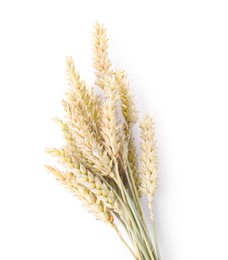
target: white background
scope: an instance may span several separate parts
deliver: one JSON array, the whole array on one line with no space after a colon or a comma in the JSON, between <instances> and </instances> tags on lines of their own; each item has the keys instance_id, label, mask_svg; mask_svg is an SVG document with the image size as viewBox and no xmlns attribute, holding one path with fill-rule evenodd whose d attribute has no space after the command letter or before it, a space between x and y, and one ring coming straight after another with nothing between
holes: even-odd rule
<instances>
[{"instance_id":1,"label":"white background","mask_svg":"<svg viewBox=\"0 0 228 260\"><path fill-rule=\"evenodd\" d=\"M44 152L44 146L58 146L62 139L58 126L51 121L53 117L61 114L61 99L67 87L64 59L66 55L72 55L82 75L91 85L94 79L91 64L91 37L93 22L98 20L107 27L110 40L110 54L115 68L125 68L129 74L139 107L144 112L149 111L155 120L160 160L160 187L156 195L155 206L156 224L162 259L166 260L219 259L228 259L227 244L228 153L228 73L228 8L227 1L194 0L188 1L100 1L38 1L0 1L0 145L1 157L0 202L0 259L5 260L21 259L25 260L122 259L132 259L114 232L106 225L98 222L81 207L80 203L48 174L42 165L50 160Z\"/></svg>"}]
</instances>

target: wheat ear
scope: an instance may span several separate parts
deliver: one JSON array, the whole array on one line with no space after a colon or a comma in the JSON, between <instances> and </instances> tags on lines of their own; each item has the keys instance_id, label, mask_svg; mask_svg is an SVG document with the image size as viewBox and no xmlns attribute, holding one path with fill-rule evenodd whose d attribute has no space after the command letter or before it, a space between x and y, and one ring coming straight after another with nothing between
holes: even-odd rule
<instances>
[{"instance_id":1,"label":"wheat ear","mask_svg":"<svg viewBox=\"0 0 228 260\"><path fill-rule=\"evenodd\" d=\"M109 58L107 48L108 50L108 40L106 32L106 28L98 23L96 23L94 27L93 42L93 66L95 71L96 79L96 85L103 89L104 89L104 77L108 74L111 67L111 63Z\"/></svg>"},{"instance_id":2,"label":"wheat ear","mask_svg":"<svg viewBox=\"0 0 228 260\"><path fill-rule=\"evenodd\" d=\"M127 159L129 162L133 176L136 187L138 191L139 196L140 195L139 186L139 182L138 161L136 151L136 149L133 136L132 128L137 121L138 119L138 113L134 96L127 80L127 76L125 72L126 71L115 71L114 75L119 87L119 94L120 96L122 113L124 117L126 125L125 126L125 134L127 139L128 145L128 154Z\"/></svg>"},{"instance_id":3,"label":"wheat ear","mask_svg":"<svg viewBox=\"0 0 228 260\"><path fill-rule=\"evenodd\" d=\"M89 123L93 131L99 136L99 132L97 128L96 121L99 114L100 106L100 98L97 94L96 96L94 89L86 86L85 81L81 80L79 72L75 69L75 66L72 57L67 57L66 60L66 72L67 74L70 87L67 93L66 94L66 102L71 105L73 106L77 105L74 103L80 104L77 109L81 109L84 117L87 122L88 123Z\"/></svg>"},{"instance_id":4,"label":"wheat ear","mask_svg":"<svg viewBox=\"0 0 228 260\"><path fill-rule=\"evenodd\" d=\"M87 208L88 208L89 212L93 213L97 219L103 221L101 222L106 222L113 223L114 219L110 210L105 207L103 202L87 188L82 185L79 184L76 179L74 173L70 172L62 172L55 168L47 165L44 166L48 169L48 171L55 175L57 179L80 199L83 201L83 205Z\"/></svg>"},{"instance_id":5,"label":"wheat ear","mask_svg":"<svg viewBox=\"0 0 228 260\"><path fill-rule=\"evenodd\" d=\"M71 154L67 147L59 149L53 148L48 148L46 151L51 155L58 158L58 162L67 168L72 172L74 173L77 183L87 188L102 201L107 208L111 209L118 214L121 215L121 210L117 198L110 185L107 185L107 181L103 178L100 176L95 174L90 171Z\"/></svg>"},{"instance_id":6,"label":"wheat ear","mask_svg":"<svg viewBox=\"0 0 228 260\"><path fill-rule=\"evenodd\" d=\"M118 89L115 80L111 77L107 77L106 75L105 80L105 101L103 102L102 109L102 123L101 134L104 140L104 143L106 148L109 152L109 156L117 158L120 152L121 141L121 137L123 133L123 128L118 117L117 107L118 95Z\"/></svg>"},{"instance_id":7,"label":"wheat ear","mask_svg":"<svg viewBox=\"0 0 228 260\"><path fill-rule=\"evenodd\" d=\"M77 143L74 138L67 123L63 122L62 120L58 118L54 118L54 121L58 123L63 133L64 138L67 144L66 148L71 154L81 162L88 168L93 168L94 165L95 164L84 157L82 151L77 147ZM49 148L47 148L46 151L52 155L54 156L58 156L58 153L63 153L63 149Z\"/></svg>"},{"instance_id":8,"label":"wheat ear","mask_svg":"<svg viewBox=\"0 0 228 260\"><path fill-rule=\"evenodd\" d=\"M158 186L158 160L156 144L155 137L154 129L152 119L147 115L141 123L140 125L141 131L141 140L142 138L141 147L141 156L140 161L141 159L140 184L140 188L143 193L147 195L148 199L149 207L151 211L151 218L153 218L152 207L153 200L155 191Z\"/></svg>"},{"instance_id":9,"label":"wheat ear","mask_svg":"<svg viewBox=\"0 0 228 260\"><path fill-rule=\"evenodd\" d=\"M84 158L89 161L92 166L94 170L96 170L102 174L107 175L112 172L112 162L103 146L99 142L96 136L91 130L84 119L83 114L75 106L66 105L65 109L67 113L67 123L74 139L77 147L81 152Z\"/></svg>"}]
</instances>

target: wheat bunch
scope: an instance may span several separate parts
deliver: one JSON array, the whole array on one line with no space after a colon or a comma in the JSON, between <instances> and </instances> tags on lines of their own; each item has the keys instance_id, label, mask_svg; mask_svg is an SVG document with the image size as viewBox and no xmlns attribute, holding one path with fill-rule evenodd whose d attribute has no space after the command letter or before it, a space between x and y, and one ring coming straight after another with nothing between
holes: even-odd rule
<instances>
[{"instance_id":1,"label":"wheat bunch","mask_svg":"<svg viewBox=\"0 0 228 260\"><path fill-rule=\"evenodd\" d=\"M153 123L148 115L140 124L141 132L141 154L140 159L141 163L139 168L133 132L133 126L137 123L138 115L135 99L124 71L113 71L108 54L108 40L105 26L95 23L93 39L93 65L96 77L95 84L104 91L100 97L94 88L88 86L81 78L71 57L66 58L66 71L69 83L69 87L62 102L65 112L65 119L55 119L62 129L66 144L59 148L47 148L47 152L57 159L58 167L45 166L62 184L72 191L95 216L99 220L111 225L132 254L135 259L144 260L161 260L160 256L154 226L153 210L152 206L155 192L158 185L158 161ZM151 214L152 228L152 237L150 237L144 218L144 212L140 199L142 193L148 196L148 203ZM123 238L116 221L118 219L118 224L122 224L133 244L129 245Z\"/></svg>"}]
</instances>

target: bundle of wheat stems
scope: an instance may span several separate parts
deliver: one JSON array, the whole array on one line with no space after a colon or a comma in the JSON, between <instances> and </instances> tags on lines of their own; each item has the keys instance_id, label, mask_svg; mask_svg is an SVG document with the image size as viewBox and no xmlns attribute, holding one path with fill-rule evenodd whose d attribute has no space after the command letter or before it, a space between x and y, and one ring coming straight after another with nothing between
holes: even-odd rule
<instances>
[{"instance_id":1,"label":"bundle of wheat stems","mask_svg":"<svg viewBox=\"0 0 228 260\"><path fill-rule=\"evenodd\" d=\"M64 120L56 119L63 131L66 145L59 149L48 147L47 152L58 159L61 167L46 166L48 170L56 176L59 181L70 189L98 219L109 224L116 231L120 238L130 251L135 259L159 260L160 256L155 232L152 205L155 191L158 185L158 162L153 123L150 117L146 116L140 123L141 133L141 153L139 166L133 135L133 127L139 118L134 99L125 71L113 71L107 50L108 42L105 26L96 23L94 27L93 44L93 66L95 70L96 80L95 85L102 90L102 94L98 95L94 88L89 88L81 78L71 57L66 59L67 71L69 82L69 88L63 101L65 116ZM144 214L140 199L142 194L147 194L148 202L152 224L150 233L145 223ZM123 226L129 238L131 245L125 241L119 229L119 225Z\"/></svg>"}]
</instances>

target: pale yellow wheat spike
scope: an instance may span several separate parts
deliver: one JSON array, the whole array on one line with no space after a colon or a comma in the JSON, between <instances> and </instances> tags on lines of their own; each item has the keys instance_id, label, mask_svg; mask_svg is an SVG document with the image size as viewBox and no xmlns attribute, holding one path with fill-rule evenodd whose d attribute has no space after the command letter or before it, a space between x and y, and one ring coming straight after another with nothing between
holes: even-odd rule
<instances>
[{"instance_id":1,"label":"pale yellow wheat spike","mask_svg":"<svg viewBox=\"0 0 228 260\"><path fill-rule=\"evenodd\" d=\"M88 101L89 96L88 98L85 82L81 80L80 75L78 71L76 71L74 62L72 58L73 57L66 57L66 71L68 78L70 86L77 92L78 96L78 98L81 98L85 100L85 102L89 102Z\"/></svg>"},{"instance_id":2,"label":"pale yellow wheat spike","mask_svg":"<svg viewBox=\"0 0 228 260\"><path fill-rule=\"evenodd\" d=\"M84 205L90 212L94 214L97 219L102 221L105 222L113 223L114 219L110 210L105 207L103 202L94 194L87 188L77 182L74 173L70 172L64 172L64 173L53 167L46 165L45 167L47 168L49 172L53 173L58 180L71 191L80 199L83 201Z\"/></svg>"},{"instance_id":3,"label":"pale yellow wheat spike","mask_svg":"<svg viewBox=\"0 0 228 260\"><path fill-rule=\"evenodd\" d=\"M90 161L84 157L82 152L77 146L74 138L70 130L68 125L60 119L58 118L53 119L59 124L63 132L63 134L67 144L67 149L72 155L74 157L81 161L87 168L92 168L94 164L94 163ZM49 147L46 151L50 153L51 153L51 150L55 150L57 152L57 150L59 150L55 148L51 149ZM56 157L57 155L57 153L56 152ZM54 153L51 154L54 155ZM62 153L62 148L61 151Z\"/></svg>"},{"instance_id":4,"label":"pale yellow wheat spike","mask_svg":"<svg viewBox=\"0 0 228 260\"><path fill-rule=\"evenodd\" d=\"M141 131L141 157L140 184L140 188L142 192L148 196L149 207L151 211L151 216L153 219L152 212L152 205L155 191L158 185L158 160L154 129L152 119L148 116L146 116L140 125Z\"/></svg>"},{"instance_id":5,"label":"pale yellow wheat spike","mask_svg":"<svg viewBox=\"0 0 228 260\"><path fill-rule=\"evenodd\" d=\"M98 176L94 174L90 171L81 163L76 159L69 153L67 151L67 147L59 149L51 148L47 149L47 152L53 156L58 158L58 162L60 163L73 172L76 178L77 183L81 184L87 188L101 200L107 208L113 209L116 213L120 214L120 209L119 204L116 197L114 193L106 183L106 181Z\"/></svg>"},{"instance_id":6,"label":"pale yellow wheat spike","mask_svg":"<svg viewBox=\"0 0 228 260\"><path fill-rule=\"evenodd\" d=\"M78 164L74 169L74 173L76 177L78 183L82 184L84 186L89 189L92 193L96 195L96 197L102 201L106 207L114 211L119 214L120 214L120 209L119 204L116 197L114 193L109 187L104 180L100 178L101 177L93 174L85 168L82 164L78 163Z\"/></svg>"},{"instance_id":7,"label":"pale yellow wheat spike","mask_svg":"<svg viewBox=\"0 0 228 260\"><path fill-rule=\"evenodd\" d=\"M95 70L96 78L96 85L103 89L104 89L104 77L108 74L111 67L111 63L108 56L108 50L107 52L108 46L108 40L106 32L106 28L98 23L96 23L94 27L93 42L93 66Z\"/></svg>"},{"instance_id":8,"label":"pale yellow wheat spike","mask_svg":"<svg viewBox=\"0 0 228 260\"><path fill-rule=\"evenodd\" d=\"M98 116L100 108L100 97L95 93L93 88L88 88L85 83L85 82L81 80L80 76L78 71L76 71L74 63L72 57L67 57L66 59L67 71L68 78L70 86L66 96L67 98L66 102L70 104L74 104L75 102L80 103L82 108L83 108L84 116L87 121L91 126L94 132L95 131L98 135L99 133L96 126L97 115ZM81 109L80 107L77 109Z\"/></svg>"},{"instance_id":9,"label":"pale yellow wheat spike","mask_svg":"<svg viewBox=\"0 0 228 260\"><path fill-rule=\"evenodd\" d=\"M81 116L82 117L84 122L90 130L92 132L96 135L97 140L99 140L101 139L97 123L97 119L99 111L96 109L96 105L98 105L98 103L96 104L95 105L93 113L90 112L83 102L79 99L75 98L75 100L73 101L66 100L62 100L62 102L65 112L68 113L70 107L71 114L68 114L67 117L70 118L71 121L76 120L78 119L72 116L72 111L76 114ZM100 111L100 106L99 109Z\"/></svg>"},{"instance_id":10,"label":"pale yellow wheat spike","mask_svg":"<svg viewBox=\"0 0 228 260\"><path fill-rule=\"evenodd\" d=\"M93 89L94 88L90 88L85 96L86 97L88 98L84 99L77 94L77 90L76 92L75 89L69 89L69 90L66 96L66 99L62 101L64 107L64 109L66 105L74 107L76 109L80 110L80 113L83 115L84 119L94 133L99 137L99 132L97 124L98 118L100 114L100 101L101 103L100 97L96 95Z\"/></svg>"},{"instance_id":11,"label":"pale yellow wheat spike","mask_svg":"<svg viewBox=\"0 0 228 260\"><path fill-rule=\"evenodd\" d=\"M129 129L137 122L138 118L138 112L137 110L135 101L134 96L131 89L130 90L129 84L127 80L127 76L125 72L123 71L118 71L114 73L116 80L119 86L119 91L121 102L122 113L125 119L125 121Z\"/></svg>"},{"instance_id":12,"label":"pale yellow wheat spike","mask_svg":"<svg viewBox=\"0 0 228 260\"><path fill-rule=\"evenodd\" d=\"M81 152L84 158L89 161L91 166L93 163L92 170L97 171L103 175L112 175L112 162L103 146L99 142L96 135L91 130L87 124L80 110L79 110L73 106L67 105L65 109L67 113L67 124L74 139L75 143L77 147Z\"/></svg>"},{"instance_id":13,"label":"pale yellow wheat spike","mask_svg":"<svg viewBox=\"0 0 228 260\"><path fill-rule=\"evenodd\" d=\"M106 148L108 151L110 156L116 158L118 157L121 150L121 144L123 132L123 127L118 118L117 104L119 96L118 95L118 88L116 87L116 83L114 79L111 77L106 77L105 80L105 101L103 102L102 111L102 123L101 134L104 140Z\"/></svg>"},{"instance_id":14,"label":"pale yellow wheat spike","mask_svg":"<svg viewBox=\"0 0 228 260\"><path fill-rule=\"evenodd\" d=\"M133 175L134 181L140 195L139 188L139 178L137 157L132 130L133 125L137 122L138 118L138 112L137 110L135 101L134 96L129 86L126 73L123 71L118 71L114 73L114 75L119 87L120 98L121 100L121 105L122 113L124 117L126 125L125 129L125 133L127 137L126 139L128 142L128 158L127 158L130 164Z\"/></svg>"}]
</instances>

